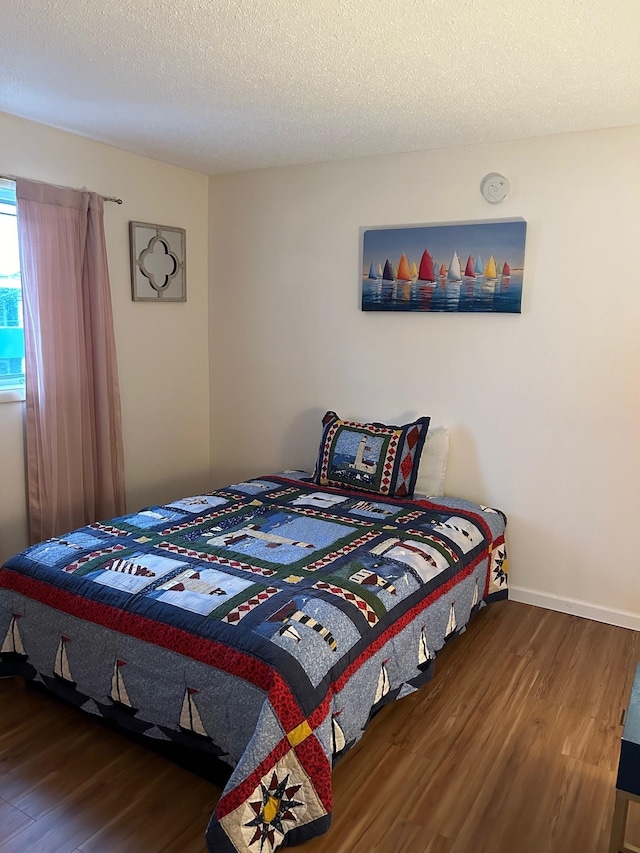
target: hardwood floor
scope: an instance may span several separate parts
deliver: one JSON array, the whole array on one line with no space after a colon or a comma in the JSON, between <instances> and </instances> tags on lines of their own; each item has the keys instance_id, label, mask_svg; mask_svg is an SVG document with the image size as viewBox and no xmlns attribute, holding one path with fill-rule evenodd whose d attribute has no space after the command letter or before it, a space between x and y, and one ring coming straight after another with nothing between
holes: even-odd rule
<instances>
[{"instance_id":1,"label":"hardwood floor","mask_svg":"<svg viewBox=\"0 0 640 853\"><path fill-rule=\"evenodd\" d=\"M363 739L343 760L334 773L334 814L331 832L300 847L304 853L607 853L623 712L640 652L640 634L508 601L483 609L464 635L450 644L438 659L434 680L421 691L385 708L373 721ZM204 853L204 830L220 789L105 728L96 721L13 680L0 681L0 853ZM640 809L630 808L628 840L640 845Z\"/></svg>"}]
</instances>

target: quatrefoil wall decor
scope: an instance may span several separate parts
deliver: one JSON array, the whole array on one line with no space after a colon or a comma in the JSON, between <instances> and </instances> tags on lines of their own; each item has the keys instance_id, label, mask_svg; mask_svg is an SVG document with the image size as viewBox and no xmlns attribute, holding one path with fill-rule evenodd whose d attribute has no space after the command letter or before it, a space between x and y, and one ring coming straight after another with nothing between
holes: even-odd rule
<instances>
[{"instance_id":1,"label":"quatrefoil wall decor","mask_svg":"<svg viewBox=\"0 0 640 853\"><path fill-rule=\"evenodd\" d=\"M173 302L186 300L186 229L130 221L131 272L132 276L132 299L136 301Z\"/></svg>"}]
</instances>

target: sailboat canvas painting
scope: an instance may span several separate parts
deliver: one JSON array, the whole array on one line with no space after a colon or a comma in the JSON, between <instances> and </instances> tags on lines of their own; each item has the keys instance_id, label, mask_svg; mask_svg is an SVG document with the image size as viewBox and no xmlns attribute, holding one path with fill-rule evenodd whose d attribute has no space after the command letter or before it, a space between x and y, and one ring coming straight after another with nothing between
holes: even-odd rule
<instances>
[{"instance_id":1,"label":"sailboat canvas painting","mask_svg":"<svg viewBox=\"0 0 640 853\"><path fill-rule=\"evenodd\" d=\"M523 219L510 219L394 228L375 228L363 230L362 273L362 311L398 311L480 313L521 313L524 266L526 223Z\"/></svg>"}]
</instances>

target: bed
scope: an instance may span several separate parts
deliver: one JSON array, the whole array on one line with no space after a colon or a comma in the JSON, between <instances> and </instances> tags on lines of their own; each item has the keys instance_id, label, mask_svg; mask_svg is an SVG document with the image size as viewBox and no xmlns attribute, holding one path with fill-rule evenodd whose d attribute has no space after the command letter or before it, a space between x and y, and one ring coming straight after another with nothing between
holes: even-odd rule
<instances>
[{"instance_id":1,"label":"bed","mask_svg":"<svg viewBox=\"0 0 640 853\"><path fill-rule=\"evenodd\" d=\"M359 438L339 441L326 423L315 473L284 471L88 526L33 546L7 561L0 574L0 677L21 676L46 687L61 698L132 733L193 750L228 767L228 780L206 830L207 848L218 853L270 853L327 831L332 811L331 772L337 761L359 740L372 717L388 703L412 693L432 677L436 654L485 604L507 596L505 516L497 510L455 498L422 498L414 494L416 464L408 478L407 447L413 463L419 454L405 430L390 453L371 439L383 425L371 425L365 444L359 423L342 421ZM369 489L375 448L392 483Z\"/></svg>"}]
</instances>

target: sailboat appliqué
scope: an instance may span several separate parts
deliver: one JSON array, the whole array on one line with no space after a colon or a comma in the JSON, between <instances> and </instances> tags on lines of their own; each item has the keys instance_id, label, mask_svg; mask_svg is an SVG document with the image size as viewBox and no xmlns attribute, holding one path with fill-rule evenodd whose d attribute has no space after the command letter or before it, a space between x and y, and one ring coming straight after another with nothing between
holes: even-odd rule
<instances>
[{"instance_id":1,"label":"sailboat appliqu\u00e9","mask_svg":"<svg viewBox=\"0 0 640 853\"><path fill-rule=\"evenodd\" d=\"M75 686L75 682L71 674L69 665L67 652L65 646L68 638L64 637L61 637L56 654L54 666L54 673L58 678Z\"/></svg>"},{"instance_id":2,"label":"sailboat appliqu\u00e9","mask_svg":"<svg viewBox=\"0 0 640 853\"><path fill-rule=\"evenodd\" d=\"M429 650L423 625L420 635L418 653L418 666L423 667L431 662L436 657Z\"/></svg>"},{"instance_id":3,"label":"sailboat appliqu\u00e9","mask_svg":"<svg viewBox=\"0 0 640 853\"><path fill-rule=\"evenodd\" d=\"M295 628L295 627L289 624L287 624L278 632L280 636L287 637L294 640L298 644L302 639L301 635Z\"/></svg>"},{"instance_id":4,"label":"sailboat appliqu\u00e9","mask_svg":"<svg viewBox=\"0 0 640 853\"><path fill-rule=\"evenodd\" d=\"M397 595L397 591L395 587L392 583L371 570L364 568L349 577L350 580L362 585L379 587L387 591L392 595Z\"/></svg>"},{"instance_id":5,"label":"sailboat appliqu\u00e9","mask_svg":"<svg viewBox=\"0 0 640 853\"><path fill-rule=\"evenodd\" d=\"M112 683L111 698L114 702L127 706L131 708L132 706L123 678L121 671L121 667L127 664L125 662L120 660L116 660L112 677Z\"/></svg>"},{"instance_id":6,"label":"sailboat appliqu\u00e9","mask_svg":"<svg viewBox=\"0 0 640 853\"><path fill-rule=\"evenodd\" d=\"M337 720L337 716L342 712L338 710L332 717L332 749L334 756L344 749L346 745L346 739L343 731Z\"/></svg>"},{"instance_id":7,"label":"sailboat appliqu\u00e9","mask_svg":"<svg viewBox=\"0 0 640 853\"><path fill-rule=\"evenodd\" d=\"M205 729L199 712L193 697L197 690L190 688L186 688L184 696L180 718L180 724L181 728L191 733L197 734L202 737L209 737Z\"/></svg>"},{"instance_id":8,"label":"sailboat appliqu\u00e9","mask_svg":"<svg viewBox=\"0 0 640 853\"><path fill-rule=\"evenodd\" d=\"M12 618L0 652L0 654L7 655L18 655L26 657L26 654L20 633L18 628L16 615L12 615Z\"/></svg>"},{"instance_id":9,"label":"sailboat appliqu\u00e9","mask_svg":"<svg viewBox=\"0 0 640 853\"><path fill-rule=\"evenodd\" d=\"M374 704L376 704L389 693L390 685L386 664L388 663L388 659L382 663L377 685L376 693L374 700Z\"/></svg>"},{"instance_id":10,"label":"sailboat appliqu\u00e9","mask_svg":"<svg viewBox=\"0 0 640 853\"><path fill-rule=\"evenodd\" d=\"M450 610L449 619L447 626L445 637L448 638L456 631L457 626L455 612L454 603L452 602Z\"/></svg>"}]
</instances>

